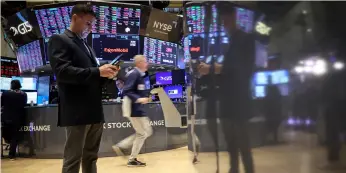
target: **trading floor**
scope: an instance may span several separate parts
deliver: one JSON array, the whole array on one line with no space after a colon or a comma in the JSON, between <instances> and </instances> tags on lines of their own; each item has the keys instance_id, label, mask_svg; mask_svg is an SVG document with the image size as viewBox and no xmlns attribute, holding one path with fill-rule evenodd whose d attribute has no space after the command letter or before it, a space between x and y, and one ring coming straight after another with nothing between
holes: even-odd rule
<instances>
[{"instance_id":1,"label":"trading floor","mask_svg":"<svg viewBox=\"0 0 346 173\"><path fill-rule=\"evenodd\" d=\"M300 132L290 132L285 135L285 143L280 145L256 148L253 151L256 169L256 173L345 173L345 170L335 171L329 171L317 169L319 166L325 163L325 153L322 147L317 145L317 136ZM193 165L191 161L192 154L185 147L178 149L160 152L150 153L141 155L140 159L144 160L148 163L148 167L138 168L130 168L126 167L126 159L119 157L108 157L99 159L98 164L98 173L122 173L120 172L132 173L215 173L216 165L215 153L203 153L199 155L200 163ZM2 165L1 171L4 173L17 173L21 172L30 173L61 173L61 168L62 160L52 159L20 159L13 161L6 159L1 161ZM228 160L227 153L223 152L220 155L220 173L227 173L228 165ZM344 146L342 159L346 164L346 148Z\"/></svg>"}]
</instances>

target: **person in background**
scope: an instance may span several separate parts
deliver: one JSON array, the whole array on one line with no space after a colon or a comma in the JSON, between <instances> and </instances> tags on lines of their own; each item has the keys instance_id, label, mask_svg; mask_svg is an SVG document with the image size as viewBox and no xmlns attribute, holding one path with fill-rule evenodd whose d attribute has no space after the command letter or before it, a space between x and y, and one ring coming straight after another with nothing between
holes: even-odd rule
<instances>
[{"instance_id":1,"label":"person in background","mask_svg":"<svg viewBox=\"0 0 346 173\"><path fill-rule=\"evenodd\" d=\"M346 125L345 112L346 114L345 107L346 95L345 90L346 86L344 70L337 72L330 72L324 81L322 96L321 100L324 108L324 113L325 129L326 139L327 159L328 163L319 168L327 170L342 169L346 169L346 165L343 165L341 161L340 155L342 147L342 143L340 139L340 135L342 132L342 127Z\"/></svg>"},{"instance_id":2,"label":"person in background","mask_svg":"<svg viewBox=\"0 0 346 173\"><path fill-rule=\"evenodd\" d=\"M66 141L64 151L62 173L79 173L81 163L83 173L97 173L97 168L96 163L98 159L98 153L103 131L104 118L102 100L102 89L105 84L114 80L108 80L115 78L119 70L119 68L110 64L100 66L93 50L85 41L86 38L91 31L92 27L96 20L92 5L88 4L77 4L72 8L71 15L71 21L70 28L65 30L62 34L52 36L48 43L48 56L50 60L50 64L56 76L59 94L58 105L58 126L66 128Z\"/></svg>"},{"instance_id":3,"label":"person in background","mask_svg":"<svg viewBox=\"0 0 346 173\"><path fill-rule=\"evenodd\" d=\"M4 128L4 136L8 136L10 142L9 157L13 161L16 157L16 151L21 135L20 130L21 126L25 125L25 107L27 103L27 94L24 92L19 89L21 89L21 85L19 80L12 80L11 83L11 90L6 92L2 93L1 98L1 106L3 110L2 113L2 120L1 118Z\"/></svg>"},{"instance_id":4,"label":"person in background","mask_svg":"<svg viewBox=\"0 0 346 173\"><path fill-rule=\"evenodd\" d=\"M266 120L266 135L270 134L271 135L273 136L273 141L276 145L279 142L278 137L278 131L280 124L282 120L282 108L281 95L278 86L272 85L271 85L266 88L267 92L266 91L267 95L264 99L264 113Z\"/></svg>"},{"instance_id":5,"label":"person in background","mask_svg":"<svg viewBox=\"0 0 346 173\"><path fill-rule=\"evenodd\" d=\"M218 9L219 9L218 13L228 35L230 40L232 40L229 45L228 50L224 53L225 57L223 63L213 62L213 66L203 63L199 64L199 70L200 74L208 74L213 69L215 74L220 75L219 91L218 98L220 101L220 120L227 147L228 152L230 156L230 173L239 173L239 155L240 153L244 165L245 173L254 173L255 171L252 153L249 139L248 124L249 119L253 117L253 101L250 87L255 67L255 42L254 35L250 33L247 33L237 26L236 19L237 21L236 14L237 12L234 4L229 2L220 2Z\"/></svg>"},{"instance_id":6,"label":"person in background","mask_svg":"<svg viewBox=\"0 0 346 173\"><path fill-rule=\"evenodd\" d=\"M116 81L116 85L118 89L118 93L117 97L121 98L122 99L123 99L123 95L124 81L120 79L117 79Z\"/></svg>"},{"instance_id":7,"label":"person in background","mask_svg":"<svg viewBox=\"0 0 346 173\"><path fill-rule=\"evenodd\" d=\"M142 55L136 55L134 58L134 63L136 67L130 71L126 74L126 78L123 90L124 97L123 106L123 116L127 117L131 123L136 133L113 146L113 149L119 157L124 155L123 150L129 148L132 144L132 151L130 157L128 161L127 166L131 167L136 166L146 166L146 163L137 160L137 157L145 141L148 137L152 135L152 128L150 125L150 120L147 116L143 109L143 104L147 104L149 101L148 95L145 91L145 84L144 79L145 73L148 69L148 63L146 57Z\"/></svg>"}]
</instances>

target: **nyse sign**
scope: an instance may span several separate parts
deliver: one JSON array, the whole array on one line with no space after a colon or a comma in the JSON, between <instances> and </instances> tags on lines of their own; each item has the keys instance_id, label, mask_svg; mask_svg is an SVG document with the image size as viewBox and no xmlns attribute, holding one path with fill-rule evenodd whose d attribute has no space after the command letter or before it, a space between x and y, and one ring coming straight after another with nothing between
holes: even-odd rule
<instances>
[{"instance_id":1,"label":"nyse sign","mask_svg":"<svg viewBox=\"0 0 346 173\"><path fill-rule=\"evenodd\" d=\"M269 35L269 31L270 32L272 28L270 27L269 27L263 23L262 22L258 22L255 29L256 29L257 32L263 35Z\"/></svg>"},{"instance_id":2,"label":"nyse sign","mask_svg":"<svg viewBox=\"0 0 346 173\"><path fill-rule=\"evenodd\" d=\"M18 27L10 27L10 30L14 33L13 36L15 36L19 34L23 35L29 32L31 32L33 27L32 27L28 21L25 22L20 24L19 23Z\"/></svg>"}]
</instances>

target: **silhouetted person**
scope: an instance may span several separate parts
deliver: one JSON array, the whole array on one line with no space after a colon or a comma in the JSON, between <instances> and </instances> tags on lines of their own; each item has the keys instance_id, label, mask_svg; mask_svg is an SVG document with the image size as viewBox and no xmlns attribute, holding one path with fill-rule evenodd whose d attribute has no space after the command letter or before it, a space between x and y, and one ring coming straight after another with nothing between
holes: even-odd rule
<instances>
[{"instance_id":1,"label":"silhouetted person","mask_svg":"<svg viewBox=\"0 0 346 173\"><path fill-rule=\"evenodd\" d=\"M230 162L231 166L230 173L239 173L239 152L241 155L246 173L254 173L254 165L249 141L248 130L248 120L253 116L252 97L250 88L251 84L250 82L254 72L255 62L255 43L253 35L245 32L236 26L236 11L233 5L227 2L220 2L218 9L219 9L218 13L229 37L230 43L224 59L223 63L214 62L214 73L220 76L219 90L220 94L217 96L220 101L220 118L224 135L227 145L227 149L231 157ZM204 64L200 64L200 74L208 74L211 68L210 65Z\"/></svg>"},{"instance_id":2,"label":"silhouetted person","mask_svg":"<svg viewBox=\"0 0 346 173\"><path fill-rule=\"evenodd\" d=\"M346 124L342 117L345 116L345 91L346 87L345 82L345 76L340 72L330 72L334 74L329 74L324 82L322 100L324 104L324 110L325 130L326 138L327 154L328 164L321 168L328 169L336 169L340 167L340 153L342 145L340 139L340 135L342 131L342 127Z\"/></svg>"},{"instance_id":3,"label":"silhouetted person","mask_svg":"<svg viewBox=\"0 0 346 173\"><path fill-rule=\"evenodd\" d=\"M12 80L11 83L11 90L3 93L1 97L1 105L3 110L2 115L2 120L4 127L4 132L6 137L7 135L10 139L9 159L15 159L16 155L16 150L21 137L21 135L20 130L21 126L25 125L25 107L27 103L27 94L24 92L19 89L21 89L21 85L19 81L17 80Z\"/></svg>"},{"instance_id":4,"label":"silhouetted person","mask_svg":"<svg viewBox=\"0 0 346 173\"><path fill-rule=\"evenodd\" d=\"M282 108L281 95L278 86L272 85L271 86L267 86L267 95L264 100L264 112L266 119L266 126L265 124L267 135L272 133L274 142L277 143L278 141L278 129L280 125L282 119L281 118Z\"/></svg>"}]
</instances>

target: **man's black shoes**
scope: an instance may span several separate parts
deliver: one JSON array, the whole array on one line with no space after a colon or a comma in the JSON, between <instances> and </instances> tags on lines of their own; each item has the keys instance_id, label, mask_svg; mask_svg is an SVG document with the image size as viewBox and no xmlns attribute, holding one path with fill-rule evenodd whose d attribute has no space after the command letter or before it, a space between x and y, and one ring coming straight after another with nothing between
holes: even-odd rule
<instances>
[{"instance_id":1,"label":"man's black shoes","mask_svg":"<svg viewBox=\"0 0 346 173\"><path fill-rule=\"evenodd\" d=\"M127 166L130 167L145 167L146 165L146 163L141 162L136 159L131 159L130 161L129 159Z\"/></svg>"}]
</instances>

